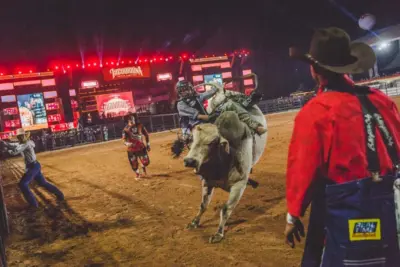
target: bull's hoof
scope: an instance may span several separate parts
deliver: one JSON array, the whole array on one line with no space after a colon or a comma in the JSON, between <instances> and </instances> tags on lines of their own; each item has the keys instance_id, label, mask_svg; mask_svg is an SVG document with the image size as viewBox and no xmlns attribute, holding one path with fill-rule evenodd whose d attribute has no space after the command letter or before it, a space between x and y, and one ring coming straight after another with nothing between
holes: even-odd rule
<instances>
[{"instance_id":1,"label":"bull's hoof","mask_svg":"<svg viewBox=\"0 0 400 267\"><path fill-rule=\"evenodd\" d=\"M210 237L209 242L210 243L214 244L217 243L221 242L224 238L225 237L221 234L218 233Z\"/></svg>"},{"instance_id":2,"label":"bull's hoof","mask_svg":"<svg viewBox=\"0 0 400 267\"><path fill-rule=\"evenodd\" d=\"M199 226L199 220L193 219L193 221L187 225L186 229L190 229L189 230L198 228Z\"/></svg>"}]
</instances>

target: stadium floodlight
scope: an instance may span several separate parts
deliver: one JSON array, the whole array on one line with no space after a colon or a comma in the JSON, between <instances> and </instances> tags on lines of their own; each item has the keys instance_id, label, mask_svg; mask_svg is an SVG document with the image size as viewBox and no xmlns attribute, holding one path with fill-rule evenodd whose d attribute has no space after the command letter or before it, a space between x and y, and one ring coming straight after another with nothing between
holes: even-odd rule
<instances>
[{"instance_id":1,"label":"stadium floodlight","mask_svg":"<svg viewBox=\"0 0 400 267\"><path fill-rule=\"evenodd\" d=\"M390 44L386 42L383 42L378 45L378 49L379 51L386 50L389 46Z\"/></svg>"}]
</instances>

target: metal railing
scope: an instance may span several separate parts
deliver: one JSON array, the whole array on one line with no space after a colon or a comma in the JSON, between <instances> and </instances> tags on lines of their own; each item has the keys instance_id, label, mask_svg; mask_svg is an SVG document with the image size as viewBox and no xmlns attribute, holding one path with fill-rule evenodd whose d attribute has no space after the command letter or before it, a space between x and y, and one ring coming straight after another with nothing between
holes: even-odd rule
<instances>
[{"instance_id":1,"label":"metal railing","mask_svg":"<svg viewBox=\"0 0 400 267\"><path fill-rule=\"evenodd\" d=\"M39 135L34 133L30 136L36 145L36 152L40 152L54 150L86 144L102 142L113 140L121 138L123 129L125 125L123 121L112 123L107 123L99 125L91 126L86 127L80 130L75 129L63 132L53 133L47 133ZM177 113L170 114L151 115L143 116L139 116L140 121L150 133L165 131L175 129L180 127L179 122L179 117ZM293 110L301 108L309 99L302 97L288 97L278 99L261 101L258 105L264 114Z\"/></svg>"}]
</instances>

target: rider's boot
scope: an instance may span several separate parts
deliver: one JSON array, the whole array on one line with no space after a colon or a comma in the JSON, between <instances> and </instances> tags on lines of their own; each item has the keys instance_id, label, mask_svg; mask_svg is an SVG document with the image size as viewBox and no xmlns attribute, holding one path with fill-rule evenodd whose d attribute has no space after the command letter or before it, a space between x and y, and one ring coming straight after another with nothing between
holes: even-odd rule
<instances>
[{"instance_id":1,"label":"rider's boot","mask_svg":"<svg viewBox=\"0 0 400 267\"><path fill-rule=\"evenodd\" d=\"M142 169L143 174L146 176L147 176L147 172L146 167L143 166Z\"/></svg>"}]
</instances>

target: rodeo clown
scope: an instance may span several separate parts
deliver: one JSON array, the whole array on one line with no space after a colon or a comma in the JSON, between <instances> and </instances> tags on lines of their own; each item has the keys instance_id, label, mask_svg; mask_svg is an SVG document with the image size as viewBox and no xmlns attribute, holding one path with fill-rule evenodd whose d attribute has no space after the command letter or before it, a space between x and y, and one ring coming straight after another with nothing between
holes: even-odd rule
<instances>
[{"instance_id":1,"label":"rodeo clown","mask_svg":"<svg viewBox=\"0 0 400 267\"><path fill-rule=\"evenodd\" d=\"M38 184L38 185L44 188L48 191L56 196L59 201L64 200L64 196L62 192L54 185L46 181L41 171L41 164L37 161L35 151L34 152L35 144L33 141L29 139L30 135L29 133L25 133L24 129L17 129L17 138L20 143L10 143L0 140L1 144L8 149L8 153L11 155L16 155L21 154L24 159L26 168L25 173L20 180L19 185L24 197L29 204L32 208L36 208L39 206L37 201L34 195L30 189L29 185L34 179Z\"/></svg>"},{"instance_id":2,"label":"rodeo clown","mask_svg":"<svg viewBox=\"0 0 400 267\"><path fill-rule=\"evenodd\" d=\"M175 86L178 97L177 109L179 115L184 121L182 129L184 135L191 131L189 129L203 122L213 122L218 115L217 113L207 114L203 104L204 101L210 99L217 92L217 88L214 86L208 91L198 95L193 86L190 82L184 80L178 82ZM252 131L260 135L264 134L267 130L257 122L251 119L246 110L244 109L236 112L241 113L240 119L247 124ZM245 108L253 105L260 99L260 95L255 92L248 96L241 94L231 96L232 99L240 104Z\"/></svg>"},{"instance_id":3,"label":"rodeo clown","mask_svg":"<svg viewBox=\"0 0 400 267\"><path fill-rule=\"evenodd\" d=\"M139 169L139 161L141 162L143 175L147 175L146 167L149 165L150 161L148 153L150 150L150 146L149 135L144 125L139 122L138 117L136 113L132 113L127 116L128 123L123 130L122 136L125 146L127 146L127 153L129 162L133 170L136 174L136 180L140 180L141 176ZM144 144L143 139L143 135L146 141L146 145Z\"/></svg>"},{"instance_id":4,"label":"rodeo clown","mask_svg":"<svg viewBox=\"0 0 400 267\"><path fill-rule=\"evenodd\" d=\"M288 156L286 193L288 212L284 233L286 241L291 247L295 247L295 239L300 242L300 236L304 237L304 227L300 220L310 203L312 207L302 263L303 267L326 266L338 267L347 266L380 266L393 267L400 266L399 239L400 229L399 211L395 209L400 203L398 179L396 180L400 152L400 117L395 102L378 90L367 87L356 86L346 75L365 72L374 67L376 57L372 49L364 43L351 43L347 32L337 28L317 29L312 38L309 53L302 53L297 49L291 48L290 53L291 57L298 58L310 64L311 74L319 86L317 96L305 105L296 117Z\"/></svg>"}]
</instances>

